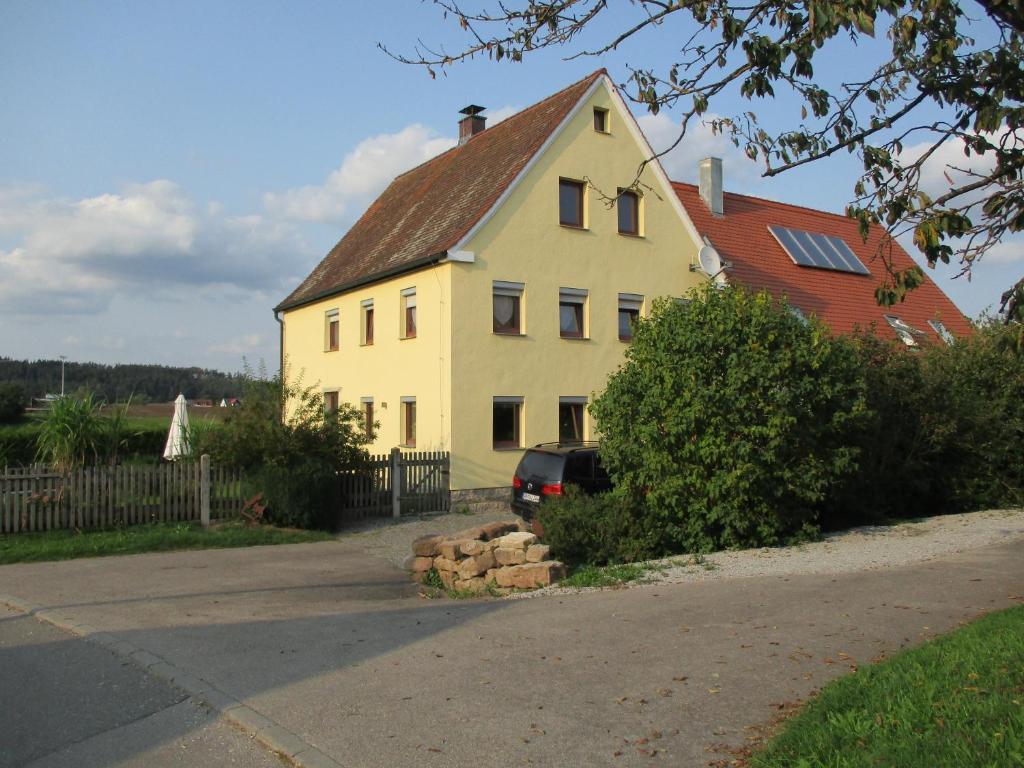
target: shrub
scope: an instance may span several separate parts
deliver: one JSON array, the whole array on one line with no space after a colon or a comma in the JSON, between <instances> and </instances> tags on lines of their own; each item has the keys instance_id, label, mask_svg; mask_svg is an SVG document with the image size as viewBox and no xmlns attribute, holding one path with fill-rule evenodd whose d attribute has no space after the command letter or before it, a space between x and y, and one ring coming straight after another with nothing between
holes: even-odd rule
<instances>
[{"instance_id":1,"label":"shrub","mask_svg":"<svg viewBox=\"0 0 1024 768\"><path fill-rule=\"evenodd\" d=\"M563 496L550 498L540 509L539 520L544 532L544 541L550 545L554 557L572 566L584 564L601 565L612 563L625 563L656 558L671 553L671 544L666 538L664 530L638 499L616 492L587 497L574 486L568 486Z\"/></svg>"},{"instance_id":2,"label":"shrub","mask_svg":"<svg viewBox=\"0 0 1024 768\"><path fill-rule=\"evenodd\" d=\"M218 461L246 470L248 494L262 493L267 507L264 519L279 525L326 529L333 527L339 507L339 473L359 467L366 459L365 445L368 441L362 427L362 414L349 404L343 404L333 414L325 414L322 394L310 387L283 382L280 376L272 378L247 371L242 404L231 412L222 427L196 436L200 447Z\"/></svg>"},{"instance_id":3,"label":"shrub","mask_svg":"<svg viewBox=\"0 0 1024 768\"><path fill-rule=\"evenodd\" d=\"M14 382L0 382L0 424L11 424L19 421L23 414L28 397L24 388L21 384Z\"/></svg>"},{"instance_id":4,"label":"shrub","mask_svg":"<svg viewBox=\"0 0 1024 768\"><path fill-rule=\"evenodd\" d=\"M934 345L910 352L901 344L877 338L872 332L854 335L867 379L869 416L847 438L859 448L858 467L835 497L825 523L830 528L1022 503L1024 499L1024 463L1020 459L1020 445L1024 443L1024 356L1004 340L1011 331L1004 326L985 322L974 337L960 340L949 347Z\"/></svg>"},{"instance_id":5,"label":"shrub","mask_svg":"<svg viewBox=\"0 0 1024 768\"><path fill-rule=\"evenodd\" d=\"M865 382L853 343L833 337L823 325L794 316L786 304L765 293L752 294L738 288L721 290L709 285L693 292L689 302L657 301L650 319L640 321L622 367L610 377L607 388L590 407L602 436L601 454L619 490L643 500L652 522L661 527L674 551L706 551L721 548L773 545L816 535L821 505L837 485L855 469L856 449L846 444L843 436L865 416Z\"/></svg>"}]
</instances>

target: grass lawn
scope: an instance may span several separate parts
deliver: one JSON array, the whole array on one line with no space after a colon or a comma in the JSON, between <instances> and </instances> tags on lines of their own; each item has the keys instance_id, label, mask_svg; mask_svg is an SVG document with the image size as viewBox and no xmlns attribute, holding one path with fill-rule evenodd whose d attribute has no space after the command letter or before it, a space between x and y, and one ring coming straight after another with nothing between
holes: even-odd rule
<instances>
[{"instance_id":1,"label":"grass lawn","mask_svg":"<svg viewBox=\"0 0 1024 768\"><path fill-rule=\"evenodd\" d=\"M4 535L0 537L0 564L32 562L186 549L202 549L297 543L328 540L334 537L328 532L276 528L269 526L252 526L239 523L223 523L205 530L198 523L159 523L105 530L77 532L73 531L59 531Z\"/></svg>"},{"instance_id":2,"label":"grass lawn","mask_svg":"<svg viewBox=\"0 0 1024 768\"><path fill-rule=\"evenodd\" d=\"M989 615L957 631L831 683L788 722L763 752L751 756L750 765L759 768L808 768L819 766L838 768L897 766L904 768L955 768L1024 766L1024 606Z\"/></svg>"}]
</instances>

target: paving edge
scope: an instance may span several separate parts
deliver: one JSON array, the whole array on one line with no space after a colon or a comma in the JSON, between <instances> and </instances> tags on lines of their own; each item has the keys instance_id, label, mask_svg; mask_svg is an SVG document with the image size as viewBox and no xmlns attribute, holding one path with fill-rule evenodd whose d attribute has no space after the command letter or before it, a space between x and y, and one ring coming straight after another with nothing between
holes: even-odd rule
<instances>
[{"instance_id":1,"label":"paving edge","mask_svg":"<svg viewBox=\"0 0 1024 768\"><path fill-rule=\"evenodd\" d=\"M299 768L344 768L340 764L305 741L291 731L207 682L180 669L165 659L85 623L77 622L58 611L42 608L10 595L0 593L1 604L110 650L146 672L171 684L184 692L204 707L218 713L220 718L249 735Z\"/></svg>"}]
</instances>

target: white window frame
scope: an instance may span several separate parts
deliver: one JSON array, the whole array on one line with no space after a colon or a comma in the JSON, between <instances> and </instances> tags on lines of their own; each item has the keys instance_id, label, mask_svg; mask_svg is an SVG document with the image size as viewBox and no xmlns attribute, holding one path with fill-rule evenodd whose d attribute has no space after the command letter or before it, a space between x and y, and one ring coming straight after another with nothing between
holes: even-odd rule
<instances>
[{"instance_id":1,"label":"white window frame","mask_svg":"<svg viewBox=\"0 0 1024 768\"><path fill-rule=\"evenodd\" d=\"M589 306L589 290L565 287L559 287L559 335L561 339L576 340L586 340L590 339ZM561 333L561 304L577 304L582 307L581 316L581 336L566 336Z\"/></svg>"},{"instance_id":2,"label":"white window frame","mask_svg":"<svg viewBox=\"0 0 1024 768\"><path fill-rule=\"evenodd\" d=\"M524 426L525 396L493 396L492 401L492 450L498 451L519 450L523 448L525 443L524 436ZM496 405L516 405L515 415L516 421L515 426L516 440L515 444L498 445L494 435L493 426L494 410Z\"/></svg>"},{"instance_id":3,"label":"white window frame","mask_svg":"<svg viewBox=\"0 0 1024 768\"><path fill-rule=\"evenodd\" d=\"M494 280L492 284L492 323L491 330L495 335L504 336L525 336L525 283L508 281ZM498 331L494 330L494 299L499 296L510 297L518 299L518 329L517 333Z\"/></svg>"}]
</instances>

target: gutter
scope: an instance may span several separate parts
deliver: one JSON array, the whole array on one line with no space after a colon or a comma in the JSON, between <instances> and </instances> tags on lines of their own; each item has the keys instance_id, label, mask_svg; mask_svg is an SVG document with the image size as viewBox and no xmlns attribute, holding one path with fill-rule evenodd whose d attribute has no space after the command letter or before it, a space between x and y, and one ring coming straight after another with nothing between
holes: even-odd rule
<instances>
[{"instance_id":1,"label":"gutter","mask_svg":"<svg viewBox=\"0 0 1024 768\"><path fill-rule=\"evenodd\" d=\"M281 312L296 309L316 302L331 296L397 276L409 272L415 271L423 267L434 265L448 258L448 252L444 251L437 254L426 256L390 269L379 272L341 284L290 304L283 303L274 308L275 317ZM278 323L282 322L279 318Z\"/></svg>"}]
</instances>

